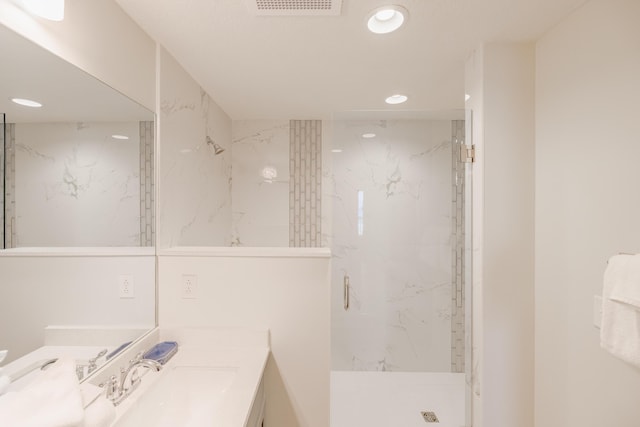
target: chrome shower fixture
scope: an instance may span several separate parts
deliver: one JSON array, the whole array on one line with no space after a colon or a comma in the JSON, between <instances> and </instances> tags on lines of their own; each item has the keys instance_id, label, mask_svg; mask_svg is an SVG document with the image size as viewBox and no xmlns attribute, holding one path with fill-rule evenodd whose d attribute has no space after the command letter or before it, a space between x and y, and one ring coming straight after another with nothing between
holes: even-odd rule
<instances>
[{"instance_id":1,"label":"chrome shower fixture","mask_svg":"<svg viewBox=\"0 0 640 427\"><path fill-rule=\"evenodd\" d=\"M217 155L218 155L225 151L225 149L221 147L218 143L214 142L207 134L206 139L206 141L208 145L212 146L214 150L214 154Z\"/></svg>"}]
</instances>

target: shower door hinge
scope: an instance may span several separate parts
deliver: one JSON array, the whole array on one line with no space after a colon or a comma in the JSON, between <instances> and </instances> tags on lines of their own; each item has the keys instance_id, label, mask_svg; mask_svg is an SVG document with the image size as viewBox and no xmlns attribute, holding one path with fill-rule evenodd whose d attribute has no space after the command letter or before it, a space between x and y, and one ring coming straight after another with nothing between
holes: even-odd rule
<instances>
[{"instance_id":1,"label":"shower door hinge","mask_svg":"<svg viewBox=\"0 0 640 427\"><path fill-rule=\"evenodd\" d=\"M463 144L460 148L460 161L464 163L471 163L475 162L475 145L468 146Z\"/></svg>"}]
</instances>

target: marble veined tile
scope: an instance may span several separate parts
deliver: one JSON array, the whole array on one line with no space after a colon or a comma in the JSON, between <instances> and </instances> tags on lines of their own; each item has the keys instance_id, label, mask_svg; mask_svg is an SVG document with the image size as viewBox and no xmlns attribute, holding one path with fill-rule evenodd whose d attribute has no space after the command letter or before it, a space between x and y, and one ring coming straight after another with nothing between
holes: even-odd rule
<instances>
[{"instance_id":1,"label":"marble veined tile","mask_svg":"<svg viewBox=\"0 0 640 427\"><path fill-rule=\"evenodd\" d=\"M450 370L451 332L451 121L387 121L376 125L376 138L364 139L361 135L371 128L367 123L334 123L334 143L343 151L332 156L333 212L332 234L333 262L332 292L334 309L332 331L334 355L333 369L377 370L446 371ZM344 274L349 276L351 302L349 310L342 310Z\"/></svg>"},{"instance_id":2,"label":"marble veined tile","mask_svg":"<svg viewBox=\"0 0 640 427\"><path fill-rule=\"evenodd\" d=\"M139 246L140 211L139 130L138 122L125 123L21 123L15 125L15 205L17 246ZM128 135L131 139L119 141L110 137L115 133Z\"/></svg>"}]
</instances>

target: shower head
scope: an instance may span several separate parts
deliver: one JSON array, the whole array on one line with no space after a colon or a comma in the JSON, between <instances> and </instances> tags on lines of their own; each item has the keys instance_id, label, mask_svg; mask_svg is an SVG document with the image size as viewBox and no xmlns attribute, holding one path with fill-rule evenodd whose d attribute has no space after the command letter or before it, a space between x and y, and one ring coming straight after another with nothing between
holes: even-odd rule
<instances>
[{"instance_id":1,"label":"shower head","mask_svg":"<svg viewBox=\"0 0 640 427\"><path fill-rule=\"evenodd\" d=\"M214 142L209 136L206 136L206 140L207 144L213 147L215 156L216 155L218 155L225 151L225 149L221 147L218 143Z\"/></svg>"}]
</instances>

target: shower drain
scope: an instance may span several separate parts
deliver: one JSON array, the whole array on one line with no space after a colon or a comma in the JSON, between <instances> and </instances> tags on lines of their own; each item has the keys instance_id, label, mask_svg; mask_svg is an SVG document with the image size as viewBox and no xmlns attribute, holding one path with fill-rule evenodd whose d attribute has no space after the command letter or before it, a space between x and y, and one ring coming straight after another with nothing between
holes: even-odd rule
<instances>
[{"instance_id":1,"label":"shower drain","mask_svg":"<svg viewBox=\"0 0 640 427\"><path fill-rule=\"evenodd\" d=\"M435 413L436 412L428 411L421 411L421 414L426 423L439 423L439 421Z\"/></svg>"}]
</instances>

